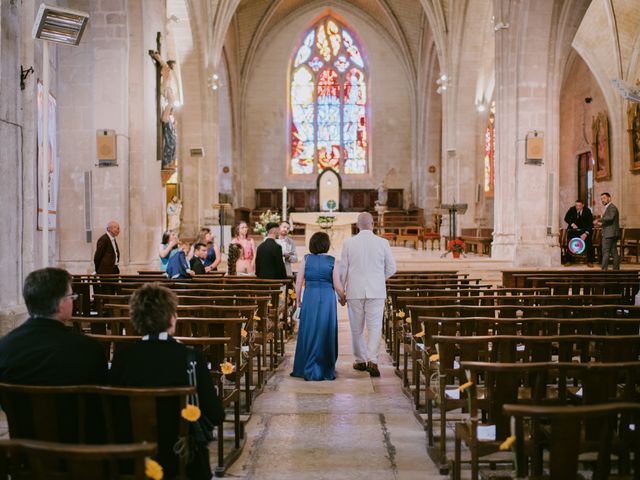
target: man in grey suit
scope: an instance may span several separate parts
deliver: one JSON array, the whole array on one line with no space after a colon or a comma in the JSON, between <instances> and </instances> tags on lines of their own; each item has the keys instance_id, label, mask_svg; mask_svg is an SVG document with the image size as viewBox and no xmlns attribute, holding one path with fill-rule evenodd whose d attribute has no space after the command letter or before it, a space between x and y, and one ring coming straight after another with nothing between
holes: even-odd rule
<instances>
[{"instance_id":1,"label":"man in grey suit","mask_svg":"<svg viewBox=\"0 0 640 480\"><path fill-rule=\"evenodd\" d=\"M353 369L363 371L368 371L371 377L379 377L378 354L382 331L382 325L386 295L386 280L396 272L396 265L388 241L375 235L373 231L373 218L367 211L359 215L357 222L359 233L344 242L339 267L341 281L345 288L355 361ZM365 343L365 324L367 331L367 340Z\"/></svg>"},{"instance_id":2,"label":"man in grey suit","mask_svg":"<svg viewBox=\"0 0 640 480\"><path fill-rule=\"evenodd\" d=\"M609 261L609 255L613 260L613 270L620 270L620 258L617 249L617 242L620 237L619 214L617 207L611 201L611 195L607 192L601 194L601 201L604 208L603 214L597 224L602 227L602 238L601 242L602 262L601 266L602 270L607 270Z\"/></svg>"}]
</instances>

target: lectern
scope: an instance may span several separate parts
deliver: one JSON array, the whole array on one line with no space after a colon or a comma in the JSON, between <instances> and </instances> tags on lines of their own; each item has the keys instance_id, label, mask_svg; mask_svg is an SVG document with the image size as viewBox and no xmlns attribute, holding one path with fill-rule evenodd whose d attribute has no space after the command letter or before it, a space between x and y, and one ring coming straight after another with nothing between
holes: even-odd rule
<instances>
[{"instance_id":1,"label":"lectern","mask_svg":"<svg viewBox=\"0 0 640 480\"><path fill-rule=\"evenodd\" d=\"M453 240L457 238L457 214L464 214L468 208L468 204L454 204L441 204L440 209L448 211L449 217L449 240ZM443 256L446 255L447 251Z\"/></svg>"}]
</instances>

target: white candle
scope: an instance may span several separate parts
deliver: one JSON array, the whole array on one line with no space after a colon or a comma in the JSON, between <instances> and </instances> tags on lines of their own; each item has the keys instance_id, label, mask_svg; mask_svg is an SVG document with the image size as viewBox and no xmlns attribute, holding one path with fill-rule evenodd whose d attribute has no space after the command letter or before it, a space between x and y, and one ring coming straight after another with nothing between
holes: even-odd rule
<instances>
[{"instance_id":1,"label":"white candle","mask_svg":"<svg viewBox=\"0 0 640 480\"><path fill-rule=\"evenodd\" d=\"M287 188L285 185L282 190L282 220L285 221L287 220Z\"/></svg>"}]
</instances>

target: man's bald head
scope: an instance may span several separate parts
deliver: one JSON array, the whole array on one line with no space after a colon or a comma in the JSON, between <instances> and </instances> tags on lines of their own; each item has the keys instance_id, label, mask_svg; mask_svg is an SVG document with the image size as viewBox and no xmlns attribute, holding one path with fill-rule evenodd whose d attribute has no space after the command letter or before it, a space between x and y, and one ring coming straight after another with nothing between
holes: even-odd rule
<instances>
[{"instance_id":1,"label":"man's bald head","mask_svg":"<svg viewBox=\"0 0 640 480\"><path fill-rule=\"evenodd\" d=\"M118 236L120 232L120 226L118 222L114 221L110 221L107 225L107 232L108 232L114 237Z\"/></svg>"},{"instance_id":2,"label":"man's bald head","mask_svg":"<svg viewBox=\"0 0 640 480\"><path fill-rule=\"evenodd\" d=\"M373 230L374 223L373 218L371 214L367 212L362 212L358 217L357 222L357 226L359 230Z\"/></svg>"}]
</instances>

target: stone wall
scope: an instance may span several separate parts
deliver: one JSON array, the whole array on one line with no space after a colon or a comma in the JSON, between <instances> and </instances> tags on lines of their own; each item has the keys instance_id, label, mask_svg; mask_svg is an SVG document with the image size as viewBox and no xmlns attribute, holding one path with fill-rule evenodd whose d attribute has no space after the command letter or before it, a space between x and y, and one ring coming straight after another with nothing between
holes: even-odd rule
<instances>
[{"instance_id":1,"label":"stone wall","mask_svg":"<svg viewBox=\"0 0 640 480\"><path fill-rule=\"evenodd\" d=\"M249 70L247 85L243 98L242 123L242 163L235 175L244 175L241 205L254 208L254 188L268 188L285 184L293 188L315 188L316 178L303 179L287 175L288 145L288 69L297 41L323 9L317 8L298 15L294 14L282 21L263 41ZM342 188L374 188L392 167L396 171L388 180L388 188L403 188L408 195L411 183L412 135L411 85L392 42L363 16L335 8L360 39L368 61L369 72L370 126L370 173L362 176L344 176Z\"/></svg>"}]
</instances>

